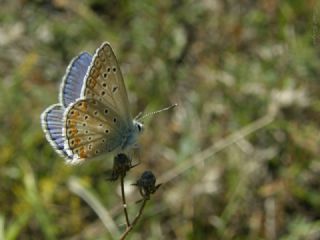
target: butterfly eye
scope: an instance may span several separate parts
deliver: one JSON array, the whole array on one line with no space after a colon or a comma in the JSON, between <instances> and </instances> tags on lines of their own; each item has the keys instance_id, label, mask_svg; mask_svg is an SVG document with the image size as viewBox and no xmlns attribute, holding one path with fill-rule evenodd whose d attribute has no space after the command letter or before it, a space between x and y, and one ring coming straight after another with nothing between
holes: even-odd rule
<instances>
[{"instance_id":1,"label":"butterfly eye","mask_svg":"<svg viewBox=\"0 0 320 240\"><path fill-rule=\"evenodd\" d=\"M138 131L141 132L143 131L143 127L142 124L137 124Z\"/></svg>"}]
</instances>

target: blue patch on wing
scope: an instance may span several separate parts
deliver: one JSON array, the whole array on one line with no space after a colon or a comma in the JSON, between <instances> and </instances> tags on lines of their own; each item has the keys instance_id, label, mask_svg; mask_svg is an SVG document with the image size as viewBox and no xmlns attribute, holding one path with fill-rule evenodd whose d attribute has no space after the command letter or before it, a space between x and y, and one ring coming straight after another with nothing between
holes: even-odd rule
<instances>
[{"instance_id":1,"label":"blue patch on wing","mask_svg":"<svg viewBox=\"0 0 320 240\"><path fill-rule=\"evenodd\" d=\"M59 154L68 159L72 159L73 157L66 152L64 146L65 139L64 138L62 134L63 126L63 117L64 109L60 104L56 104L51 106L44 111L41 116L42 127L46 135L46 137L49 142Z\"/></svg>"},{"instance_id":2,"label":"blue patch on wing","mask_svg":"<svg viewBox=\"0 0 320 240\"><path fill-rule=\"evenodd\" d=\"M89 53L85 52L83 52L72 60L67 68L65 76L63 78L60 91L60 101L62 105L66 108L67 107L77 99L81 96L80 95L85 75L90 64L92 59L92 57Z\"/></svg>"}]
</instances>

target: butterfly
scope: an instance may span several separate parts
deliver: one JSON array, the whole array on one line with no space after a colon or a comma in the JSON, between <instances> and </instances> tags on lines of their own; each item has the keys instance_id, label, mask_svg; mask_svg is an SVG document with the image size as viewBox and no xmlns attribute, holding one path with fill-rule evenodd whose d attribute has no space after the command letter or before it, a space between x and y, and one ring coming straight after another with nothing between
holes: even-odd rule
<instances>
[{"instance_id":1,"label":"butterfly","mask_svg":"<svg viewBox=\"0 0 320 240\"><path fill-rule=\"evenodd\" d=\"M109 43L105 41L95 52L93 56L86 52L82 53L71 61L63 78L60 91L59 103L48 107L41 115L41 124L48 141L59 154L65 158L67 163L74 164L83 162L109 152L124 152L137 146L137 141L138 137L143 130L143 124L135 119L131 117L128 98L123 78L115 55Z\"/></svg>"}]
</instances>

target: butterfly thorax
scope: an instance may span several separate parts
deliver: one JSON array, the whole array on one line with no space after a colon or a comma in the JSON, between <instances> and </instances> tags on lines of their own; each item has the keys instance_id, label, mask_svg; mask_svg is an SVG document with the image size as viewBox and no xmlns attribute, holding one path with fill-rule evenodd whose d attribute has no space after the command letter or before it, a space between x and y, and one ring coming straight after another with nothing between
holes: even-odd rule
<instances>
[{"instance_id":1,"label":"butterfly thorax","mask_svg":"<svg viewBox=\"0 0 320 240\"><path fill-rule=\"evenodd\" d=\"M128 131L128 133L123 140L122 144L121 145L121 149L124 150L128 148L133 148L137 147L137 142L138 136L142 133L144 128L143 129L143 124L135 120L133 120L133 123L131 131Z\"/></svg>"}]
</instances>

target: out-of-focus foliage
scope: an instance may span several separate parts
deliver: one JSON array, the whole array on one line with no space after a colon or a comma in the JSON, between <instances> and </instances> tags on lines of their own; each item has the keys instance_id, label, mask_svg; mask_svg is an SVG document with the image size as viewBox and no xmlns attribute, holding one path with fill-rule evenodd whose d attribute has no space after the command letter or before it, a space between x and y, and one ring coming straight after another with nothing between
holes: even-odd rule
<instances>
[{"instance_id":1,"label":"out-of-focus foliage","mask_svg":"<svg viewBox=\"0 0 320 240\"><path fill-rule=\"evenodd\" d=\"M148 204L140 223L131 235L131 239L320 239L320 144L320 9L315 0L301 1L258 0L231 1L213 0L138 1L122 0L118 1L89 0L83 1L51 0L1 0L0 12L0 239L111 239L111 236L89 204L73 193L68 183L71 176L76 176L84 187L93 194L111 215L122 232L125 223L119 202L118 185L106 182L104 172L110 166L111 158L90 162L81 166L67 166L46 141L40 125L39 116L45 108L58 101L59 84L70 60L82 51L92 52L104 41L109 41L115 50L127 85L133 115L141 111L152 111L176 102L180 105L173 111L163 113L146 121L146 129L140 140L140 165L131 171L127 180L132 183L145 169L150 169L165 182ZM134 200L135 192L129 200L130 216L135 216L137 209ZM253 128L260 118L267 119L259 127ZM242 128L251 129L251 134L247 134Z\"/></svg>"}]
</instances>

